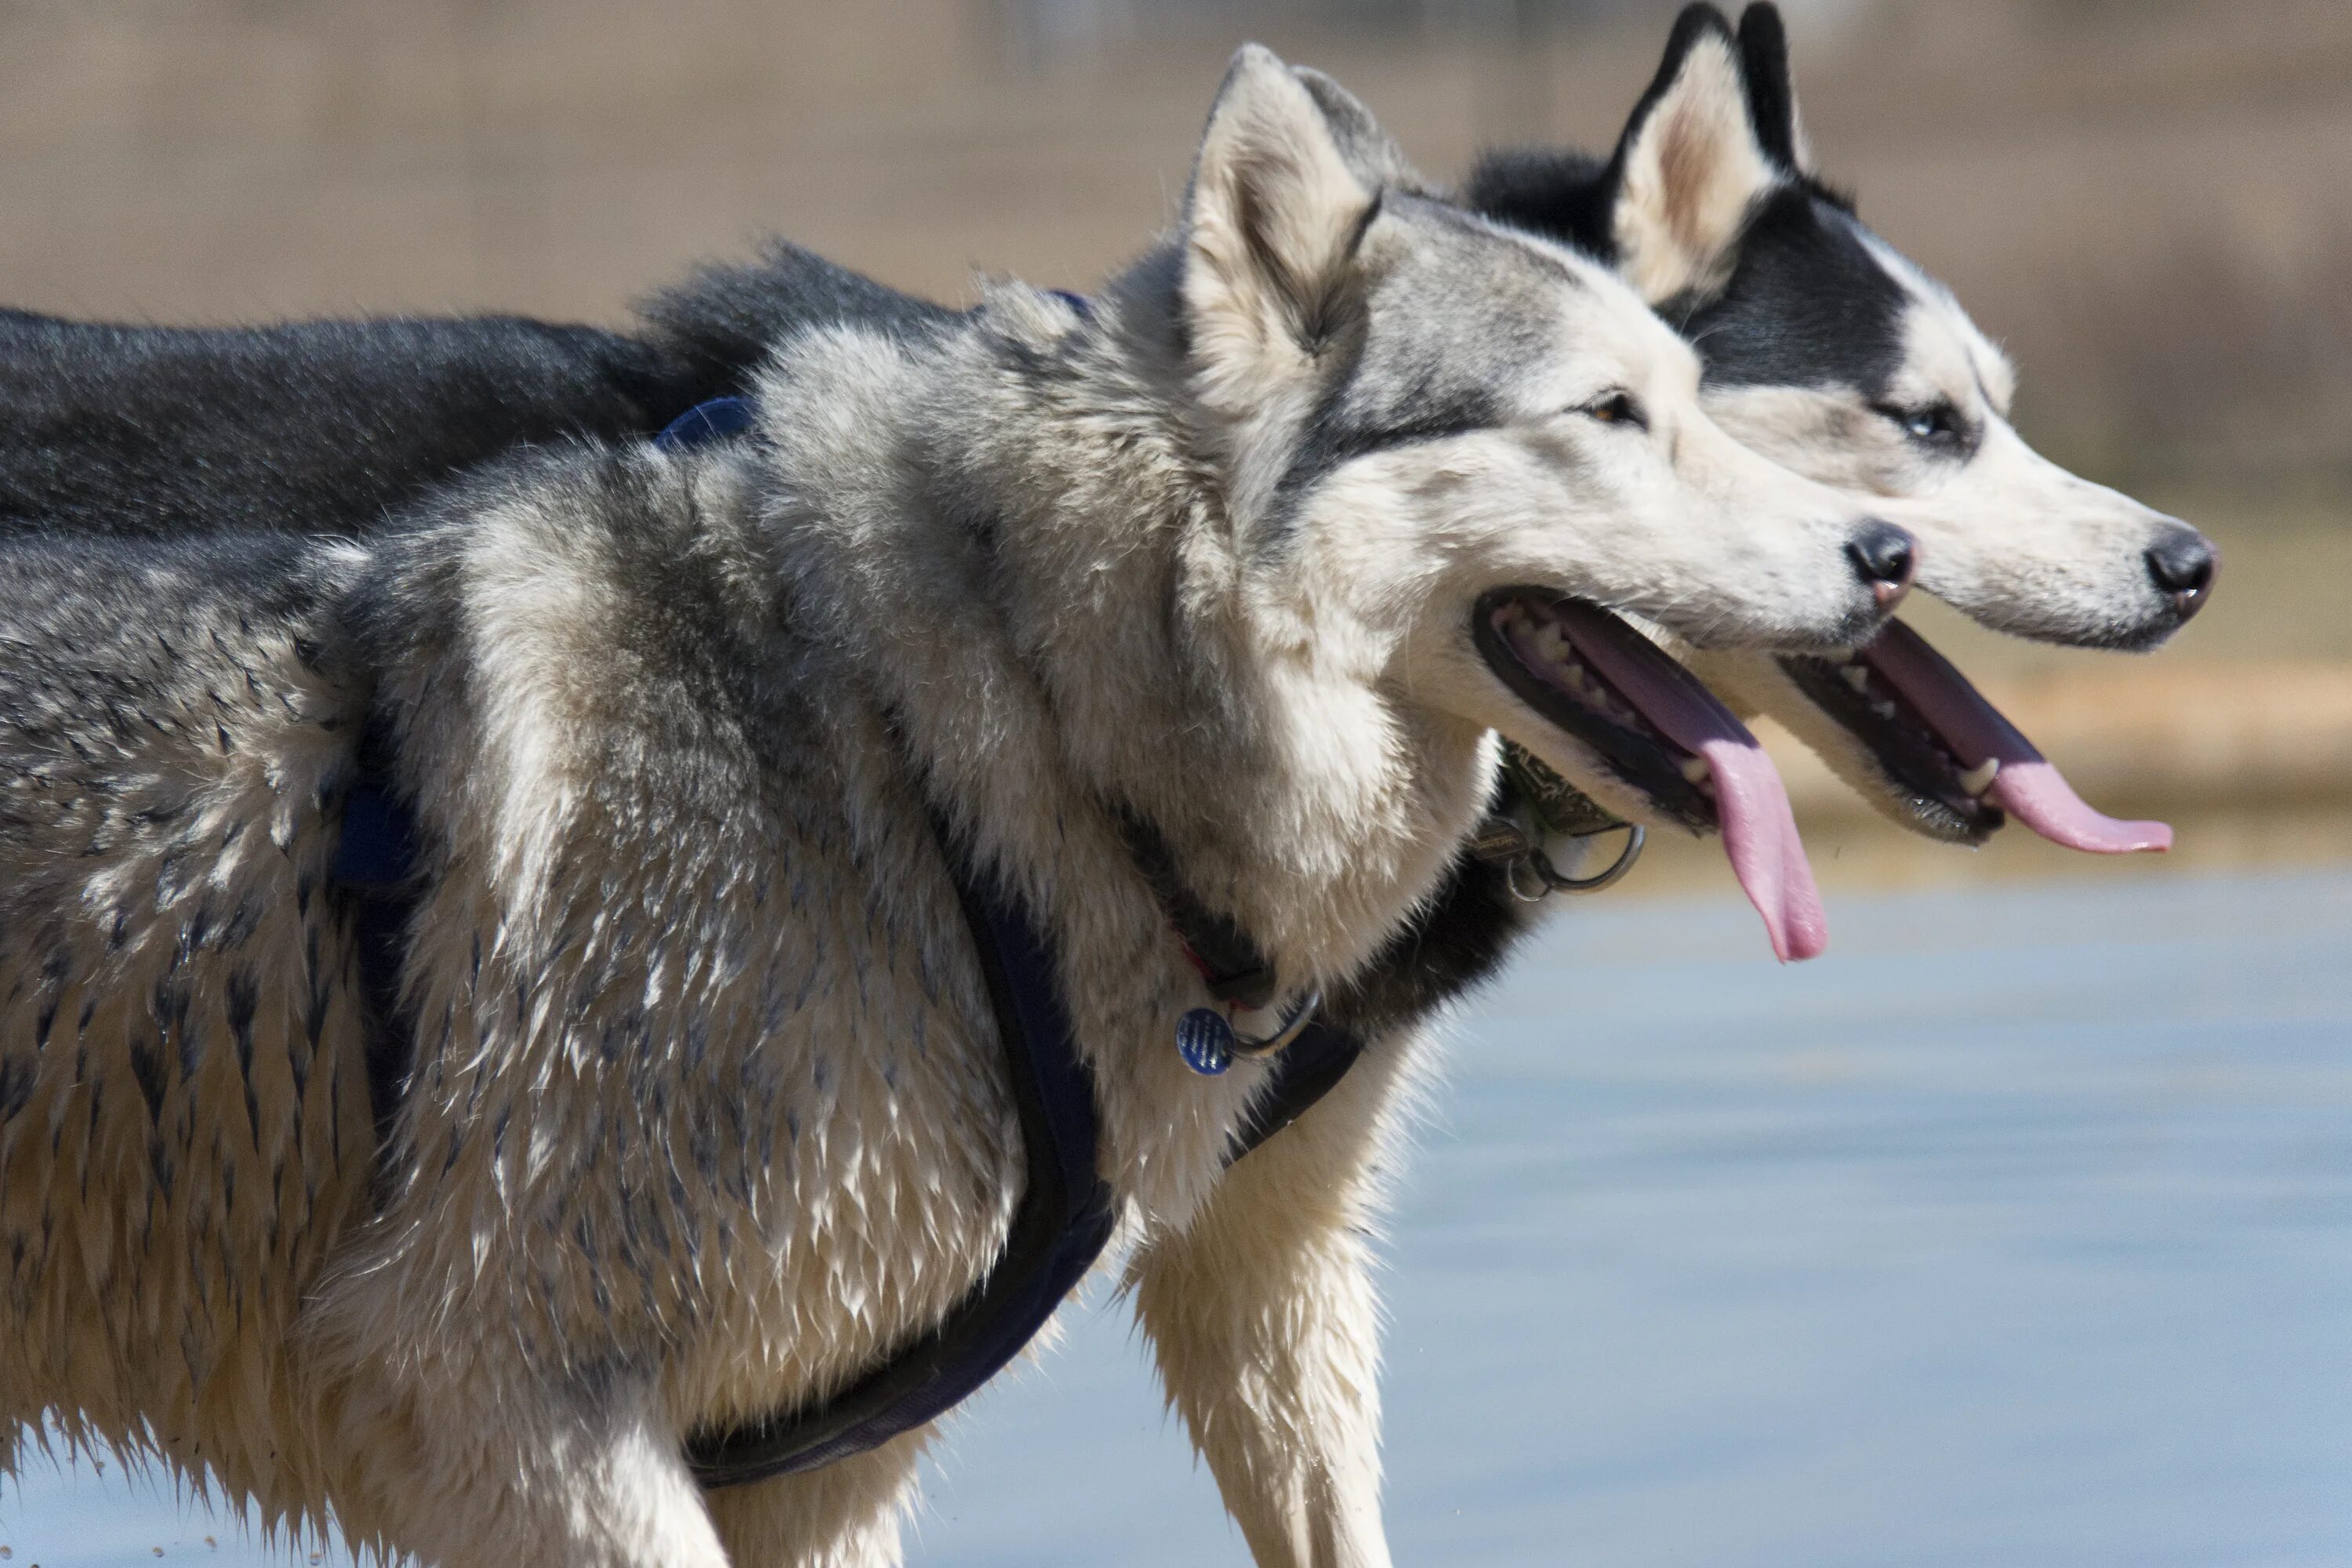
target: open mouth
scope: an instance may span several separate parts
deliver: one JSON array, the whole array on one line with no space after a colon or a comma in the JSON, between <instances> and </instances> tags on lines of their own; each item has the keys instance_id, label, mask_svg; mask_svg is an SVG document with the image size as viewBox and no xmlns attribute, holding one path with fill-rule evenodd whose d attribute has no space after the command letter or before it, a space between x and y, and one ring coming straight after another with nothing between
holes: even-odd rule
<instances>
[{"instance_id":1,"label":"open mouth","mask_svg":"<svg viewBox=\"0 0 2352 1568\"><path fill-rule=\"evenodd\" d=\"M1648 813L1700 833L1720 829L1735 875L1765 921L1776 953L1783 960L1811 958L1826 945L1824 914L1780 776L1752 735L1694 676L1622 620L1593 605L1536 588L1510 588L1482 595L1471 619L1474 643L1500 680L1538 716L1581 745L1614 780L1647 805Z\"/></svg>"},{"instance_id":2,"label":"open mouth","mask_svg":"<svg viewBox=\"0 0 2352 1568\"><path fill-rule=\"evenodd\" d=\"M2121 853L2169 848L2171 830L2161 823L2121 821L2105 816L2084 803L2053 764L1941 655L1906 625L1891 621L1874 639L1848 656L1782 656L1780 665L1804 694L1861 741L1889 781L1904 795L1921 827L1958 842L1980 843L2012 816L2046 839L2089 853Z\"/></svg>"},{"instance_id":3,"label":"open mouth","mask_svg":"<svg viewBox=\"0 0 2352 1568\"><path fill-rule=\"evenodd\" d=\"M1930 836L1953 842L1981 845L2008 820L2003 810L1988 798L1999 764L1985 761L1970 766L1863 651L1830 656L1783 656L1778 661L1801 692L1859 742L1874 765L1901 798L1914 826Z\"/></svg>"}]
</instances>

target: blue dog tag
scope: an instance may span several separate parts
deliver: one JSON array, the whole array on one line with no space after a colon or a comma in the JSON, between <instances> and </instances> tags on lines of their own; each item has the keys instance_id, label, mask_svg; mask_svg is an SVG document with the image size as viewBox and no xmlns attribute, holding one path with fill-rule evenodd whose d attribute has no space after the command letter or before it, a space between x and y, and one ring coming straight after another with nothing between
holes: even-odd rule
<instances>
[{"instance_id":1,"label":"blue dog tag","mask_svg":"<svg viewBox=\"0 0 2352 1568\"><path fill-rule=\"evenodd\" d=\"M1188 1066L1197 1074L1214 1077L1226 1071L1234 1060L1234 1033L1225 1016L1213 1008L1202 1007L1186 1011L1180 1019L1176 1030L1176 1047Z\"/></svg>"}]
</instances>

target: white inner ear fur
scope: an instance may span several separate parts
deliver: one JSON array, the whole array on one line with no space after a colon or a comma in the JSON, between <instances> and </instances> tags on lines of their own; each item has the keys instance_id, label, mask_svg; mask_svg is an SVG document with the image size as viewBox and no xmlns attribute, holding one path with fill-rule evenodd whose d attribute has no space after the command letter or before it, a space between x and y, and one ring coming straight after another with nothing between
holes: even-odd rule
<instances>
[{"instance_id":1,"label":"white inner ear fur","mask_svg":"<svg viewBox=\"0 0 2352 1568\"><path fill-rule=\"evenodd\" d=\"M1184 296L1201 395L1211 408L1237 416L1261 405L1305 367L1359 227L1375 195L1350 169L1315 97L1282 61L1261 47L1248 46L1238 54L1214 106L1197 157L1186 214Z\"/></svg>"},{"instance_id":2,"label":"white inner ear fur","mask_svg":"<svg viewBox=\"0 0 2352 1568\"><path fill-rule=\"evenodd\" d=\"M1654 304L1692 289L1718 290L1727 279L1737 239L1754 204L1780 178L1754 136L1740 69L1725 40L1709 35L1693 45L1673 83L1637 129L1624 156L1613 227L1622 274Z\"/></svg>"}]
</instances>

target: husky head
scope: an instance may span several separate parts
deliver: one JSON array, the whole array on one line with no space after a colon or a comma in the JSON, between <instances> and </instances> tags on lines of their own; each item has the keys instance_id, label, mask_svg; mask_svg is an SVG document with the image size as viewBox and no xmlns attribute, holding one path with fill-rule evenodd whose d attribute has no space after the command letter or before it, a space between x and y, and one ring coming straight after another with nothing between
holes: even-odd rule
<instances>
[{"instance_id":1,"label":"husky head","mask_svg":"<svg viewBox=\"0 0 2352 1568\"><path fill-rule=\"evenodd\" d=\"M1919 584L1995 630L2080 646L2143 648L2157 645L2202 606L2215 575L2216 552L2196 531L2042 458L2008 423L2014 371L1947 290L1861 224L1852 205L1816 177L1795 101L1784 33L1771 5L1749 5L1737 33L1711 5L1682 13L1659 70L1608 162L1549 153L1493 155L1472 174L1465 198L1475 209L1603 255L1695 344L1706 362L1702 403L1727 431L1780 463L1845 491L1919 538ZM1920 643L1910 659L1874 646L1842 659L1702 659L1706 674L1738 700L1780 717L1868 795L1909 824L1938 837L1979 841L2011 810L2059 841L2095 850L2149 847L2151 824L2107 824L2073 798L2045 763L1945 663Z\"/></svg>"},{"instance_id":2,"label":"husky head","mask_svg":"<svg viewBox=\"0 0 2352 1568\"><path fill-rule=\"evenodd\" d=\"M1765 460L1724 433L1700 406L1698 359L1618 277L1566 249L1431 198L1365 110L1328 79L1251 48L1238 56L1212 113L1189 192L1180 261L1182 359L1227 502L1245 589L1321 663L1412 704L1502 732L1633 818L1725 831L1727 849L1785 950L1810 948L1817 917L1777 781L1738 721L1612 612L1633 612L1698 647L1822 647L1868 640L1908 582L1909 541L1852 500Z\"/></svg>"}]
</instances>

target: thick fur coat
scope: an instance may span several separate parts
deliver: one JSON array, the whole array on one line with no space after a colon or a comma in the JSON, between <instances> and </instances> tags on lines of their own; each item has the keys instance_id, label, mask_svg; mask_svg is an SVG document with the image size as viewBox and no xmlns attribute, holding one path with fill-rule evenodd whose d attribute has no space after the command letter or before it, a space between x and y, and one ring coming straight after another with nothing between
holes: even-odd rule
<instances>
[{"instance_id":1,"label":"thick fur coat","mask_svg":"<svg viewBox=\"0 0 2352 1568\"><path fill-rule=\"evenodd\" d=\"M1179 1407L1263 1563L1379 1562L1373 1311L1363 1252L1377 1167L1431 1011L1496 964L1530 911L1457 842L1465 799L1377 806L1265 785L1273 816L1197 816L1198 781L1258 778L1268 739L1295 731L1233 642L1169 620L1259 564L1218 556L1184 505L1108 548L1066 516L1141 515L1226 458L1153 425L1189 395L1168 253L1110 301L1132 331L1112 356L1067 301L1010 289L967 317L779 246L757 267L710 269L650 304L630 337L499 318L198 332L0 321L0 369L18 426L0 446L0 529L177 534L169 547L10 546L5 779L0 1202L27 1357L0 1368L1 1415L53 1410L263 1500L455 1561L697 1561L714 1528L741 1563L888 1561L914 1445L700 1503L675 1475L676 1436L838 1385L959 1294L1001 1244L1020 1156L921 804L930 800L1024 889L1136 887L1124 858L1071 826L1113 797L1165 819L1199 888L1269 935L1373 1048L1332 1100L1230 1172L1212 1158L1239 1101L1174 1073L1161 1017L1191 982L1118 958L1101 984L1106 1031L1148 1063L1111 1131L1139 1308ZM1812 179L1769 6L1732 31L1694 7L1613 161L1496 159L1472 184L1478 203L1613 257L1705 346L1707 405L1795 467L1878 494L1937 490L2005 427L2006 368L1955 307ZM409 984L423 1064L387 1157L374 1164L345 909L327 879L360 733L390 719L435 858ZM1237 465L1234 513L1296 535L1296 500L1384 441L1444 442L1497 413L1420 374L1447 355L1332 377L1258 352L1307 321L1280 289L1224 315L1228 405L1271 414L1273 468ZM748 379L779 339L794 344L764 378L770 436L756 451L664 458L624 443ZM1714 678L1788 718L1874 794L1888 778L1821 705L1756 658L1712 655ZM1305 76L1346 164L1412 200L1418 184L1350 99ZM2087 539L2058 530L1969 603L1990 618L2035 615L2035 562ZM1154 462L1082 475L1005 432L1072 430ZM2131 540L2095 622L2168 627ZM1114 952L1159 917L1090 890L1071 952ZM1265 843L1302 848L1280 877L1341 894L1338 918L1264 898ZM559 448L502 465L387 528L434 479L520 445ZM1891 795L1932 832L1982 834L1901 780ZM367 552L249 533L383 533ZM1411 336L1493 356L1434 312ZM1333 868L1381 841L1392 847L1349 891ZM489 1389L513 1421L493 1431L467 1415ZM1970 437L1910 417L1941 401ZM436 1519L402 1498L469 1497Z\"/></svg>"},{"instance_id":2,"label":"thick fur coat","mask_svg":"<svg viewBox=\"0 0 2352 1568\"><path fill-rule=\"evenodd\" d=\"M1824 647L1868 635L1886 584L1853 564L1866 519L1726 440L1697 410L1689 353L1605 272L1424 199L1370 117L1329 82L1245 50L1211 117L1182 227L1086 310L1010 284L954 322L816 329L788 341L762 376L756 437L709 452L585 442L493 465L362 546L251 532L142 548L52 535L9 546L0 740L5 1221L12 1338L0 1419L60 1412L81 1431L163 1456L275 1512L450 1564L888 1563L919 1434L823 1471L704 1499L681 1461L684 1436L823 1396L939 1320L1001 1249L1021 1178L1019 1137L933 815L971 865L1024 897L1045 932L1091 1068L1140 1312L1182 1411L1261 1561L1380 1563L1372 1307L1359 1234L1411 1053L1393 1035L1313 1118L1230 1173L1224 1152L1267 1068L1196 1078L1170 1045L1172 1019L1205 997L1117 822L1148 818L1193 894L1250 932L1291 994L1349 987L1437 888L1491 794L1496 711L1555 763L1646 810L1640 786L1516 700L1470 645L1481 595L1521 582L1638 609L1695 638ZM328 875L362 749L382 745L421 831L423 865L402 990L415 1059L384 1146L373 1136L349 908Z\"/></svg>"}]
</instances>

